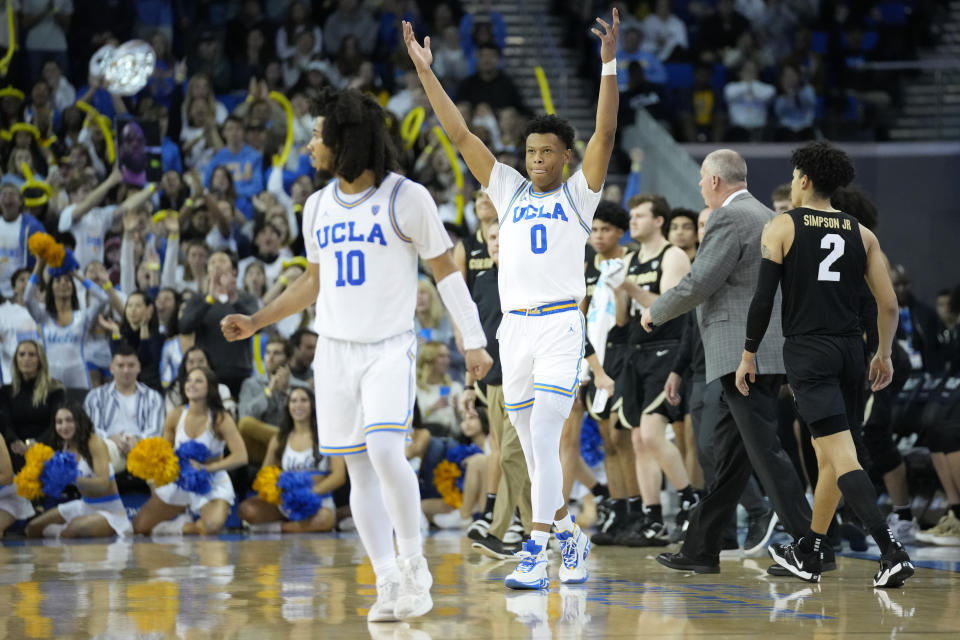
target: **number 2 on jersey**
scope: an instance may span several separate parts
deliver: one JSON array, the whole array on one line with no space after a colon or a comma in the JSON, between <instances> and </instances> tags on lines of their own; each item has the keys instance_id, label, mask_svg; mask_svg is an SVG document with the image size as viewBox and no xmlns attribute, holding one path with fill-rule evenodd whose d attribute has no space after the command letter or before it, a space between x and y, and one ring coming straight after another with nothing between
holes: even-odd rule
<instances>
[{"instance_id":1,"label":"number 2 on jersey","mask_svg":"<svg viewBox=\"0 0 960 640\"><path fill-rule=\"evenodd\" d=\"M534 254L541 254L546 252L547 248L547 235L545 225L541 224L532 225L530 232L531 236L531 249Z\"/></svg>"},{"instance_id":2,"label":"number 2 on jersey","mask_svg":"<svg viewBox=\"0 0 960 640\"><path fill-rule=\"evenodd\" d=\"M820 245L821 249L831 249L830 253L819 263L818 278L819 281L828 281L839 282L840 278L840 272L830 271L830 267L844 254L845 241L843 237L837 234L830 233L825 235L822 239Z\"/></svg>"},{"instance_id":3,"label":"number 2 on jersey","mask_svg":"<svg viewBox=\"0 0 960 640\"><path fill-rule=\"evenodd\" d=\"M365 280L365 261L363 252L358 250L353 250L345 253L341 251L336 251L335 255L337 263L337 278L335 283L337 287L342 287L348 284L352 286L358 286L363 284Z\"/></svg>"}]
</instances>

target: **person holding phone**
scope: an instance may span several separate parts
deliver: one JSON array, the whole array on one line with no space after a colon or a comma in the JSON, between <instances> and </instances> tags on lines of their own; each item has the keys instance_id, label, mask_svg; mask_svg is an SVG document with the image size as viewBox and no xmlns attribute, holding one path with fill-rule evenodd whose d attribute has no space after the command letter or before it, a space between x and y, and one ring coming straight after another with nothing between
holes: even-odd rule
<instances>
[{"instance_id":1,"label":"person holding phone","mask_svg":"<svg viewBox=\"0 0 960 640\"><path fill-rule=\"evenodd\" d=\"M417 361L417 401L420 408L424 423L436 425L443 428L443 433L433 434L454 436L460 434L460 397L463 392L463 387L449 376L450 360L450 352L446 344L439 342L428 342L420 348Z\"/></svg>"}]
</instances>

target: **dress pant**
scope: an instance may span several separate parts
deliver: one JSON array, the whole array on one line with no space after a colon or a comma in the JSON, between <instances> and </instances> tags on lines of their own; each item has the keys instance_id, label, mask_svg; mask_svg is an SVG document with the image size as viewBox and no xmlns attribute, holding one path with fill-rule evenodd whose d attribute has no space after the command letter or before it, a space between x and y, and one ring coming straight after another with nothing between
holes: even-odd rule
<instances>
[{"instance_id":1,"label":"dress pant","mask_svg":"<svg viewBox=\"0 0 960 640\"><path fill-rule=\"evenodd\" d=\"M714 480L708 493L691 512L688 529L682 551L687 557L712 561L718 560L725 529L735 516L736 506L755 471L765 491L785 528L792 536L799 537L808 531L812 514L799 479L777 436L776 399L784 377L780 375L759 375L750 386L750 396L743 397L735 387L735 374L731 373L719 378L721 395L717 401L705 401L701 424L715 424L712 442Z\"/></svg>"},{"instance_id":2,"label":"dress pant","mask_svg":"<svg viewBox=\"0 0 960 640\"><path fill-rule=\"evenodd\" d=\"M526 463L517 433L508 416L505 408L502 385L487 385L486 395L490 430L499 443L501 476L497 491L492 521L488 532L501 540L509 527L515 510L519 508L520 516L525 531L530 531L532 526L531 485Z\"/></svg>"}]
</instances>

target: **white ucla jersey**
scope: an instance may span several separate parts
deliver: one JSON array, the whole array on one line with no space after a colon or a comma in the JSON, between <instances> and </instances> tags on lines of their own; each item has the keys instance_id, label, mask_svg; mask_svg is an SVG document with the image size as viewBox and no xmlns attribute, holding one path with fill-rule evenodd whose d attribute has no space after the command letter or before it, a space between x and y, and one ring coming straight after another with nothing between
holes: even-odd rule
<instances>
[{"instance_id":1,"label":"white ucla jersey","mask_svg":"<svg viewBox=\"0 0 960 640\"><path fill-rule=\"evenodd\" d=\"M497 162L492 170L486 190L497 210L500 222L498 282L502 311L533 308L550 303L574 300L578 303L585 297L585 284L583 272L585 246L590 234L590 225L602 193L591 191L582 172L578 171L556 190L544 193L533 192L532 184L513 168Z\"/></svg>"},{"instance_id":2,"label":"white ucla jersey","mask_svg":"<svg viewBox=\"0 0 960 640\"><path fill-rule=\"evenodd\" d=\"M418 280L418 255L430 260L450 249L452 245L439 217L435 203L426 188L395 173L388 173L381 184L359 194L342 194L337 179L309 197L304 206L303 233L308 261L319 265L320 285L313 328L319 335L333 339L365 343L377 342L413 329Z\"/></svg>"}]
</instances>

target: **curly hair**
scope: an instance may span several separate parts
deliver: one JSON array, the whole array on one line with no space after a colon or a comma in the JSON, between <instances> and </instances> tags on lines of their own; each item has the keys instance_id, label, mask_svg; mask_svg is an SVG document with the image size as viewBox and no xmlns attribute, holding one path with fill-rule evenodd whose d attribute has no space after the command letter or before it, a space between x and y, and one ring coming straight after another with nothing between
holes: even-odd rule
<instances>
[{"instance_id":1,"label":"curly hair","mask_svg":"<svg viewBox=\"0 0 960 640\"><path fill-rule=\"evenodd\" d=\"M567 121L555 115L544 115L535 117L528 122L524 130L523 135L524 142L530 134L554 134L563 142L565 149L572 149L574 145L575 135L575 130Z\"/></svg>"},{"instance_id":2,"label":"curly hair","mask_svg":"<svg viewBox=\"0 0 960 640\"><path fill-rule=\"evenodd\" d=\"M856 218L859 223L868 229L872 230L876 227L878 220L878 209L864 190L859 185L852 184L838 189L831 195L831 203L833 207Z\"/></svg>"},{"instance_id":3,"label":"curly hair","mask_svg":"<svg viewBox=\"0 0 960 640\"><path fill-rule=\"evenodd\" d=\"M837 189L847 186L855 177L855 170L849 156L842 150L824 141L815 141L795 150L791 157L791 163L801 174L806 176L812 181L814 192L821 197L830 198Z\"/></svg>"},{"instance_id":4,"label":"curly hair","mask_svg":"<svg viewBox=\"0 0 960 640\"><path fill-rule=\"evenodd\" d=\"M313 117L324 117L322 136L325 147L329 148L333 157L332 173L349 182L356 181L365 170L373 171L376 186L381 183L388 172L397 167L396 151L387 129L385 112L375 99L354 89L334 90L328 87L312 102L310 112Z\"/></svg>"},{"instance_id":5,"label":"curly hair","mask_svg":"<svg viewBox=\"0 0 960 640\"><path fill-rule=\"evenodd\" d=\"M606 200L601 200L598 204L597 208L594 214L594 219L605 222L624 231L629 230L629 217L627 211L622 208L618 203Z\"/></svg>"}]
</instances>

